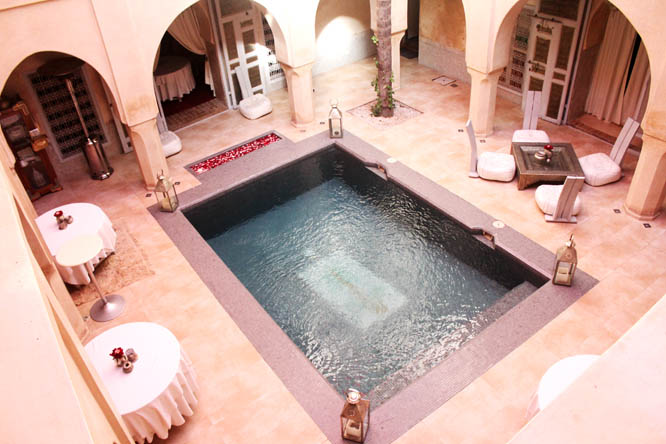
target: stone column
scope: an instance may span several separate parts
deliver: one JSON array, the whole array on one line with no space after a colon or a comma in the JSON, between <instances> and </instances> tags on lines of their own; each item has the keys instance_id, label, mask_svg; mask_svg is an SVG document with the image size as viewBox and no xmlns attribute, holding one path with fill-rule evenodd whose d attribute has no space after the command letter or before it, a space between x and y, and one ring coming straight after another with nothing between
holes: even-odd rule
<instances>
[{"instance_id":1,"label":"stone column","mask_svg":"<svg viewBox=\"0 0 666 444\"><path fill-rule=\"evenodd\" d=\"M483 137L491 135L493 131L496 97L498 81L503 69L499 69L488 73L478 71L468 66L467 70L471 77L471 87L470 98L469 117L472 121L476 135Z\"/></svg>"},{"instance_id":2,"label":"stone column","mask_svg":"<svg viewBox=\"0 0 666 444\"><path fill-rule=\"evenodd\" d=\"M297 67L293 67L281 62L281 66L285 74L287 84L292 124L297 127L305 126L314 121L314 103L312 73L313 62Z\"/></svg>"},{"instance_id":3,"label":"stone column","mask_svg":"<svg viewBox=\"0 0 666 444\"><path fill-rule=\"evenodd\" d=\"M406 30L404 29L397 32L393 32L391 35L391 46L392 68L394 78L393 85L393 90L396 91L400 88L401 84L400 81L401 77L400 72L401 72L400 59L400 44L401 40L404 35Z\"/></svg>"},{"instance_id":4,"label":"stone column","mask_svg":"<svg viewBox=\"0 0 666 444\"><path fill-rule=\"evenodd\" d=\"M631 215L641 220L650 220L656 218L661 212L666 194L666 142L660 140L644 133L642 146L638 162L624 205L625 210Z\"/></svg>"},{"instance_id":5,"label":"stone column","mask_svg":"<svg viewBox=\"0 0 666 444\"><path fill-rule=\"evenodd\" d=\"M130 138L136 155L146 188L150 190L154 189L157 181L157 175L162 171L168 175L168 168L162 145L157 127L156 117L149 120L129 127L130 129Z\"/></svg>"}]
</instances>

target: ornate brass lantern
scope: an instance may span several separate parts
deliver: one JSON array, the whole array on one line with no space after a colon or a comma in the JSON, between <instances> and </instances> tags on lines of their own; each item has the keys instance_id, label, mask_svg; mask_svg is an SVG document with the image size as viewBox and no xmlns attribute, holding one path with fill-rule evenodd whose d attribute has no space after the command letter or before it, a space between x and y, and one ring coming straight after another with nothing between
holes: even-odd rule
<instances>
[{"instance_id":1,"label":"ornate brass lantern","mask_svg":"<svg viewBox=\"0 0 666 444\"><path fill-rule=\"evenodd\" d=\"M168 212L173 212L178 208L179 202L175 187L172 181L164 176L163 171L157 176L157 183L154 190L157 201L161 211Z\"/></svg>"},{"instance_id":2,"label":"ornate brass lantern","mask_svg":"<svg viewBox=\"0 0 666 444\"><path fill-rule=\"evenodd\" d=\"M342 118L342 114L338 107L338 102L336 99L330 100L331 108L328 119L329 123L329 134L330 138L343 138Z\"/></svg>"},{"instance_id":3,"label":"ornate brass lantern","mask_svg":"<svg viewBox=\"0 0 666 444\"><path fill-rule=\"evenodd\" d=\"M553 284L571 286L577 265L577 253L575 247L574 237L572 234L570 238L565 245L559 248L556 254L555 271L552 280Z\"/></svg>"},{"instance_id":4,"label":"ornate brass lantern","mask_svg":"<svg viewBox=\"0 0 666 444\"><path fill-rule=\"evenodd\" d=\"M369 425L370 415L370 401L362 398L362 394L358 391L354 389L349 389L346 393L346 402L340 415L341 423L341 430L342 438L356 442L363 443L366 437Z\"/></svg>"}]
</instances>

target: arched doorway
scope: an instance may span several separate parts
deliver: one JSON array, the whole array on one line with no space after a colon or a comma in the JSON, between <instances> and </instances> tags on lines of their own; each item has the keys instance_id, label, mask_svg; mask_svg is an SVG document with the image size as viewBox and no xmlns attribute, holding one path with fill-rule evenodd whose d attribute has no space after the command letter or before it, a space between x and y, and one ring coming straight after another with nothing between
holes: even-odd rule
<instances>
[{"instance_id":1,"label":"arched doorway","mask_svg":"<svg viewBox=\"0 0 666 444\"><path fill-rule=\"evenodd\" d=\"M651 80L649 60L641 37L622 13L607 0L597 0L591 3L582 37L576 75L573 81L566 123L607 141L613 143L626 119L630 117L638 122L642 121L647 105ZM635 139L634 147L639 147L641 140Z\"/></svg>"},{"instance_id":2,"label":"arched doorway","mask_svg":"<svg viewBox=\"0 0 666 444\"><path fill-rule=\"evenodd\" d=\"M214 28L215 14L212 4L206 1L200 1L188 7L173 20L164 34L156 51L153 73L155 84L155 90L160 112L158 124L161 135L169 134L167 128L174 131L227 110L218 53L218 45ZM166 148L165 155L175 154Z\"/></svg>"},{"instance_id":3,"label":"arched doorway","mask_svg":"<svg viewBox=\"0 0 666 444\"><path fill-rule=\"evenodd\" d=\"M83 152L86 136L65 82L60 78L40 72L40 68L51 62L72 57L67 54L49 51L32 54L16 66L8 78L2 91L4 109L2 114L8 116L12 109L21 109L25 117L23 130L16 125L16 119L1 120L4 136L16 160L16 169L29 196L34 200L49 192L61 190L61 182L89 180L89 167ZM119 118L115 100L105 81L95 68L81 60L82 65L71 73L70 77L87 130L90 136L99 140L112 166L120 155L131 150L126 130Z\"/></svg>"}]
</instances>

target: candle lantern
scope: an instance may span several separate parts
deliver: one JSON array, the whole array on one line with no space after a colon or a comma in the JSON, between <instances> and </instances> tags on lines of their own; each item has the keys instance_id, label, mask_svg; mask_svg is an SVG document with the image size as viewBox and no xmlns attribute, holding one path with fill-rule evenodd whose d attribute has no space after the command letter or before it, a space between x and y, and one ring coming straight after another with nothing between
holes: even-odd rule
<instances>
[{"instance_id":1,"label":"candle lantern","mask_svg":"<svg viewBox=\"0 0 666 444\"><path fill-rule=\"evenodd\" d=\"M164 176L163 172L161 172L157 177L157 183L154 190L157 201L161 211L169 212L173 212L178 208L179 202L175 187L172 181Z\"/></svg>"},{"instance_id":2,"label":"candle lantern","mask_svg":"<svg viewBox=\"0 0 666 444\"><path fill-rule=\"evenodd\" d=\"M331 108L328 119L329 123L329 134L330 138L343 138L342 118L342 114L338 107L338 102L336 99L330 100Z\"/></svg>"},{"instance_id":3,"label":"candle lantern","mask_svg":"<svg viewBox=\"0 0 666 444\"><path fill-rule=\"evenodd\" d=\"M356 442L363 443L366 437L369 425L370 415L370 401L362 398L362 394L358 391L354 389L349 389L346 393L346 402L340 415L341 423L341 430L342 438L348 440Z\"/></svg>"},{"instance_id":4,"label":"candle lantern","mask_svg":"<svg viewBox=\"0 0 666 444\"><path fill-rule=\"evenodd\" d=\"M565 245L559 248L556 254L555 271L552 280L553 284L571 286L577 265L577 254L573 234Z\"/></svg>"}]
</instances>

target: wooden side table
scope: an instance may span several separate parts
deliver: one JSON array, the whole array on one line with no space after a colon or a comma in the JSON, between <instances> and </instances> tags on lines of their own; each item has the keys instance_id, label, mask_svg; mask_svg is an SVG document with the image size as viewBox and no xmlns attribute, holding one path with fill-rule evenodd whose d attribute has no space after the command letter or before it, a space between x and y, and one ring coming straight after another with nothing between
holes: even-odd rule
<instances>
[{"instance_id":1,"label":"wooden side table","mask_svg":"<svg viewBox=\"0 0 666 444\"><path fill-rule=\"evenodd\" d=\"M103 248L103 241L97 234L86 234L71 239L61 246L56 255L56 262L63 267L75 267L84 265L100 297L100 299L91 307L90 316L93 320L100 322L108 321L114 319L120 315L124 310L126 302L122 296L115 294L104 296L102 291L95 277L92 262L100 253Z\"/></svg>"}]
</instances>

